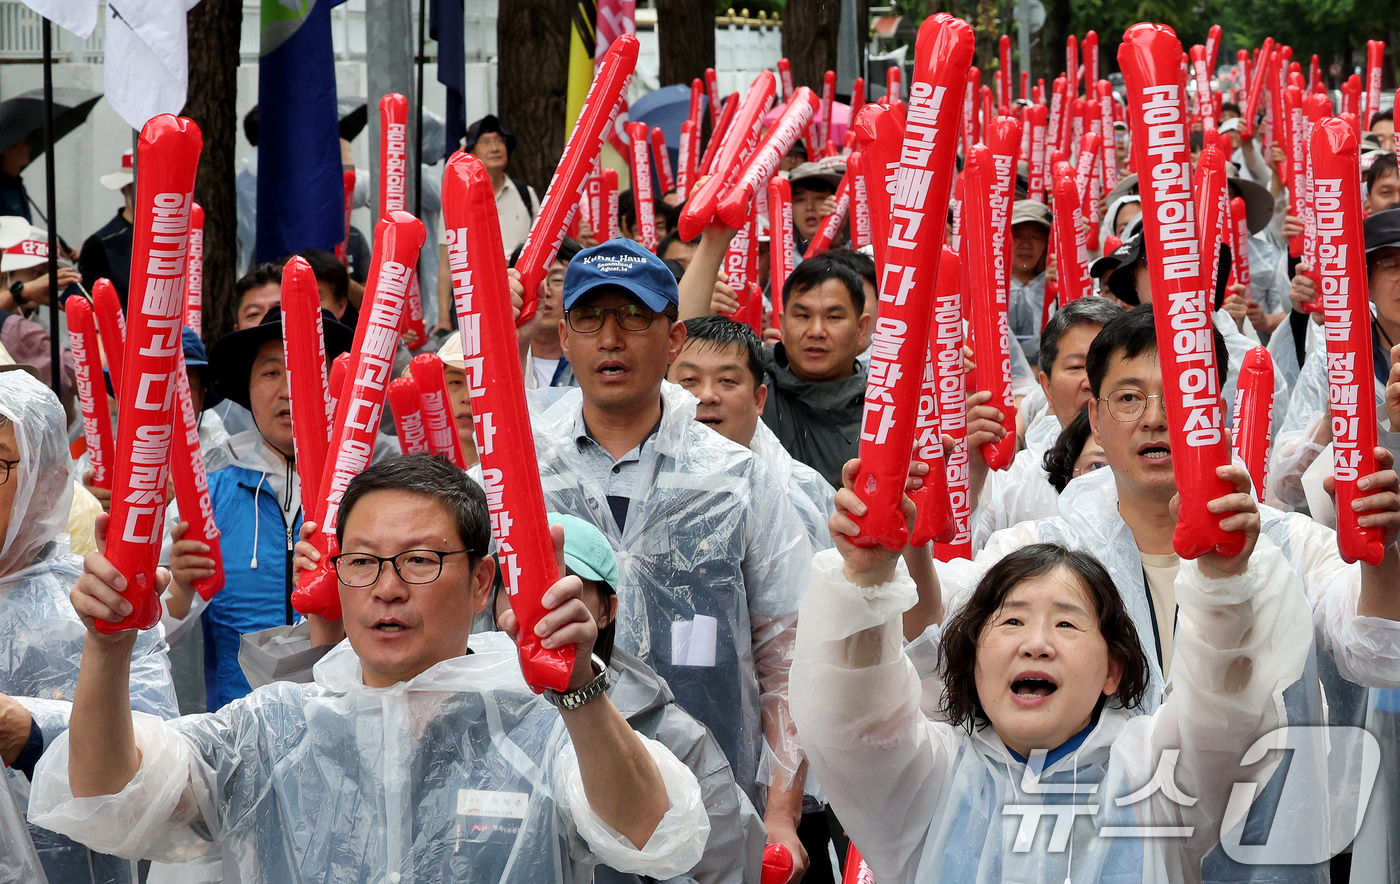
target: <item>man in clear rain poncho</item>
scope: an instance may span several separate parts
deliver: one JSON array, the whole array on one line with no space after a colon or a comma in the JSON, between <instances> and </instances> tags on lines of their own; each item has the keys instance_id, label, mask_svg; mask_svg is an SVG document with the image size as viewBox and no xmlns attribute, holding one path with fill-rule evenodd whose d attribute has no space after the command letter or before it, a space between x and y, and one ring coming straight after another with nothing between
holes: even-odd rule
<instances>
[{"instance_id":1,"label":"man in clear rain poncho","mask_svg":"<svg viewBox=\"0 0 1400 884\"><path fill-rule=\"evenodd\" d=\"M569 692L549 697L559 711L525 685L512 639L503 632L469 637L472 618L485 604L493 578L486 501L482 489L444 459L415 454L380 463L350 481L339 510L340 557L334 560L347 638L316 664L314 684L271 683L213 713L165 722L132 714L110 699L122 692L133 633L102 636L90 628L95 616L114 621L127 606L115 589L125 583L106 559L93 553L72 598L89 626L72 730L37 770L30 817L36 822L120 855L176 862L222 850L225 871L249 882L587 882L596 863L664 880L698 861L710 829L694 775L661 745L637 736L603 693L607 686L590 655L598 627L581 600L579 578L565 577L548 589L537 633L547 648L575 644L577 655ZM562 573L563 529L554 528L554 549Z\"/></svg>"},{"instance_id":2,"label":"man in clear rain poncho","mask_svg":"<svg viewBox=\"0 0 1400 884\"><path fill-rule=\"evenodd\" d=\"M0 371L0 756L11 769L0 774L10 778L18 796L28 791L24 782L42 755L47 757L68 726L83 645L84 628L67 597L82 569L82 561L69 553L68 538L63 533L68 518L72 488L64 411L51 390L23 370ZM29 832L0 830L0 869L11 846L32 840L51 883L124 882L137 880L131 861L100 855L55 833L30 826ZM129 687L120 705L157 717L173 717L177 710L162 632L158 629L141 634L132 651Z\"/></svg>"}]
</instances>

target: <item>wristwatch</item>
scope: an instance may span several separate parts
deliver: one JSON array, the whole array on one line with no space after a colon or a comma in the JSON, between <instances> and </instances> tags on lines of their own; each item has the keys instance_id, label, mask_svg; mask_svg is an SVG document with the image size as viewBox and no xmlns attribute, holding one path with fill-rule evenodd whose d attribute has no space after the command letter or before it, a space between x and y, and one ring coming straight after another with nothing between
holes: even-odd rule
<instances>
[{"instance_id":1,"label":"wristwatch","mask_svg":"<svg viewBox=\"0 0 1400 884\"><path fill-rule=\"evenodd\" d=\"M597 655L591 655L591 662L597 669L599 674L592 680L576 690L564 693L548 689L543 692L544 699L564 712L576 710L607 691L611 684L607 667Z\"/></svg>"},{"instance_id":2,"label":"wristwatch","mask_svg":"<svg viewBox=\"0 0 1400 884\"><path fill-rule=\"evenodd\" d=\"M17 306L23 306L25 302L23 291L25 286L24 282L16 280L10 284L9 291L12 298Z\"/></svg>"}]
</instances>

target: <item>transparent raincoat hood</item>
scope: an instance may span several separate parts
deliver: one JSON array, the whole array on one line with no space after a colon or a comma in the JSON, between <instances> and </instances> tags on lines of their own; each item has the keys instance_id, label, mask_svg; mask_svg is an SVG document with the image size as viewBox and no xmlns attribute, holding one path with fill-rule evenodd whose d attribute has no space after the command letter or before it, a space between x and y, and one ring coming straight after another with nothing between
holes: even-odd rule
<instances>
[{"instance_id":1,"label":"transparent raincoat hood","mask_svg":"<svg viewBox=\"0 0 1400 884\"><path fill-rule=\"evenodd\" d=\"M24 371L0 372L0 414L12 421L17 444L19 461L9 481L16 485L9 521L0 550L0 587L6 577L35 562L49 543L57 538L66 525L72 497L70 478L71 462L65 435L66 419L63 409L50 389Z\"/></svg>"}]
</instances>

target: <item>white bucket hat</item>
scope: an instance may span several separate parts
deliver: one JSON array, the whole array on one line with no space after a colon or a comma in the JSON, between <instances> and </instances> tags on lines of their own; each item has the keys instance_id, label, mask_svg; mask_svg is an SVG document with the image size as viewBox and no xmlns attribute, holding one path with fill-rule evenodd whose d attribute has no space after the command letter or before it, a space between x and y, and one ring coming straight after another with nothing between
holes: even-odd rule
<instances>
[{"instance_id":1,"label":"white bucket hat","mask_svg":"<svg viewBox=\"0 0 1400 884\"><path fill-rule=\"evenodd\" d=\"M124 187L134 182L133 154L132 150L127 150L122 154L120 171L107 174L100 177L100 183L106 188L113 191L119 191Z\"/></svg>"},{"instance_id":2,"label":"white bucket hat","mask_svg":"<svg viewBox=\"0 0 1400 884\"><path fill-rule=\"evenodd\" d=\"M30 225L25 237L16 243L4 249L0 256L0 272L7 272L24 269L44 264L48 261L49 248L47 231Z\"/></svg>"}]
</instances>

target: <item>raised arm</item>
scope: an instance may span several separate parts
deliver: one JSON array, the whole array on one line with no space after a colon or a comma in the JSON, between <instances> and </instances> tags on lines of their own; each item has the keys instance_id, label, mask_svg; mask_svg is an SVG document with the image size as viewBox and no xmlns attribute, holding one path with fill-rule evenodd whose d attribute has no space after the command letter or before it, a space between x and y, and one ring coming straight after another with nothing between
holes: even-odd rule
<instances>
[{"instance_id":1,"label":"raised arm","mask_svg":"<svg viewBox=\"0 0 1400 884\"><path fill-rule=\"evenodd\" d=\"M679 320L683 320L708 315L714 312L712 306L720 280L719 276L729 243L737 231L718 222L707 225L702 234L700 242L688 268L679 283Z\"/></svg>"}]
</instances>

